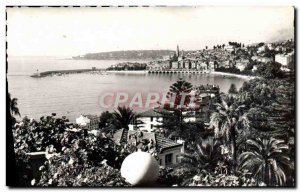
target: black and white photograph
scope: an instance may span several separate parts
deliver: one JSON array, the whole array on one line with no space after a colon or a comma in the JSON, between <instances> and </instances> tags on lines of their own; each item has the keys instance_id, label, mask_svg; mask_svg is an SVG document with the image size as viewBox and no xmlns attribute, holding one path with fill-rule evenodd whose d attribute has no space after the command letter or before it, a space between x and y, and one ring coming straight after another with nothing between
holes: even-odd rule
<instances>
[{"instance_id":1,"label":"black and white photograph","mask_svg":"<svg viewBox=\"0 0 300 192\"><path fill-rule=\"evenodd\" d=\"M292 6L200 6L76 6L54 7L6 6L6 168L6 185L13 187L46 188L66 187L177 188L273 188L278 187L295 188L296 184L296 93L295 26L296 8Z\"/></svg>"}]
</instances>

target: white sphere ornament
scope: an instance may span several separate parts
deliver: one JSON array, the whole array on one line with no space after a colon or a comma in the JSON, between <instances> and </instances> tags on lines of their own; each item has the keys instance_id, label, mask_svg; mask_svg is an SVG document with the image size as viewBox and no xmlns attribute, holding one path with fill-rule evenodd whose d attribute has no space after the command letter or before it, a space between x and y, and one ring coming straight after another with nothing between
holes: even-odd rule
<instances>
[{"instance_id":1,"label":"white sphere ornament","mask_svg":"<svg viewBox=\"0 0 300 192\"><path fill-rule=\"evenodd\" d=\"M157 179L159 175L159 166L157 161L150 153L144 152L142 152L138 151L140 152L135 152L126 157L123 162L121 168L121 176L125 178L127 182L128 182L133 185L149 185L155 182Z\"/></svg>"}]
</instances>

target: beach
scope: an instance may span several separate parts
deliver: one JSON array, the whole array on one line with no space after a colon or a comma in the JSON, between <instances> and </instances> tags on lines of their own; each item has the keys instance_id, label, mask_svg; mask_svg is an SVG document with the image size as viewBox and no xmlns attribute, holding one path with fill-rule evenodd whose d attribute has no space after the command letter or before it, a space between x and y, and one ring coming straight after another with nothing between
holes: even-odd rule
<instances>
[{"instance_id":1,"label":"beach","mask_svg":"<svg viewBox=\"0 0 300 192\"><path fill-rule=\"evenodd\" d=\"M252 76L237 74L222 72L213 71L211 72L210 73L210 74L219 75L228 76L240 78L244 79L249 80L257 78L260 78L256 76Z\"/></svg>"}]
</instances>

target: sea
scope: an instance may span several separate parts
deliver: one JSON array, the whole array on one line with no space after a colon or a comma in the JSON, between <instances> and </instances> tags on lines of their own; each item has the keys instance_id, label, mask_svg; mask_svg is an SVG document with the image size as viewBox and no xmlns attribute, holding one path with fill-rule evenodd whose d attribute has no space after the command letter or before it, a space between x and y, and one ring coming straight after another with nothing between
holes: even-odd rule
<instances>
[{"instance_id":1,"label":"sea","mask_svg":"<svg viewBox=\"0 0 300 192\"><path fill-rule=\"evenodd\" d=\"M132 94L139 92L145 97L149 93L166 93L171 85L181 78L191 83L195 86L200 85L212 84L219 85L221 92L227 92L233 82L239 89L246 80L242 78L211 74L159 74L137 73L85 73L49 76L41 78L35 78L29 77L38 70L40 72L52 70L86 69L94 67L104 69L114 64L128 61L121 60L74 60L70 58L58 57L8 57L7 74L8 86L8 90L12 97L18 99L18 107L21 114L21 118L26 117L38 119L42 116L46 116L55 113L59 116L65 116L72 122L82 114L92 114L99 115L105 110L114 111L112 107L103 106L99 100L105 93L116 93L120 92ZM134 61L132 60L128 62L147 62L149 61ZM144 111L140 107L139 112Z\"/></svg>"}]
</instances>

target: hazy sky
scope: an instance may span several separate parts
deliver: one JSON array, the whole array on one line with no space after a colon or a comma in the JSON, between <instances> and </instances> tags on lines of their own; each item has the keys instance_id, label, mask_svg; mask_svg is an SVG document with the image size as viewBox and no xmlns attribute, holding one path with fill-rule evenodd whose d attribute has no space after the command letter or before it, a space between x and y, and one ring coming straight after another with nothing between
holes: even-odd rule
<instances>
[{"instance_id":1,"label":"hazy sky","mask_svg":"<svg viewBox=\"0 0 300 192\"><path fill-rule=\"evenodd\" d=\"M177 43L181 49L190 50L203 49L206 45L211 46L217 44L222 44L231 41L238 41L246 44L264 41L269 41L290 39L294 37L294 30L293 26L294 18L294 11L292 7L176 7L158 8L156 7L146 8L37 8L22 8L7 8L7 19L8 29L7 33L8 49L8 54L16 56L72 56L79 55L91 52L100 52L122 50L176 49Z\"/></svg>"}]
</instances>

